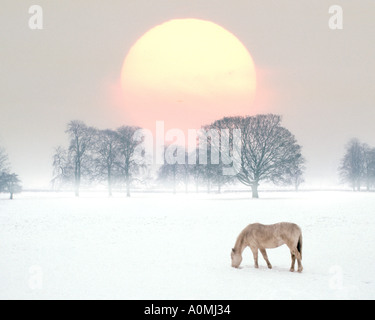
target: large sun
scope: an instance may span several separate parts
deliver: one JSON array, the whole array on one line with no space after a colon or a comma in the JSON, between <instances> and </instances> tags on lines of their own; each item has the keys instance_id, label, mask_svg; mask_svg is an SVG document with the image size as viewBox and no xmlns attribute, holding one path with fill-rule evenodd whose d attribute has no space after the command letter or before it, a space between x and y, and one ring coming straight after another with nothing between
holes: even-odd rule
<instances>
[{"instance_id":1,"label":"large sun","mask_svg":"<svg viewBox=\"0 0 375 320\"><path fill-rule=\"evenodd\" d=\"M231 33L213 22L195 19L176 19L164 23L153 28L146 33L133 45L125 59L122 70L121 79L124 96L126 116L131 123L153 130L157 121L165 121L165 128L196 129L224 116L243 115L251 114L256 85L256 78L253 60L244 45Z\"/></svg>"}]
</instances>

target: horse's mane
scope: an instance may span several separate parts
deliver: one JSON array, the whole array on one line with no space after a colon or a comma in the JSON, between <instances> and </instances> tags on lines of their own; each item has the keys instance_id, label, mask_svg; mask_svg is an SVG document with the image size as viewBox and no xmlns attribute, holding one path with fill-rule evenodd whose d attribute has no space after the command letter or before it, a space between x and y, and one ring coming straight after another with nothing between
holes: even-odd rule
<instances>
[{"instance_id":1,"label":"horse's mane","mask_svg":"<svg viewBox=\"0 0 375 320\"><path fill-rule=\"evenodd\" d=\"M235 254L236 253L241 253L241 249L243 246L245 240L246 230L243 230L239 235L237 238L234 249Z\"/></svg>"}]
</instances>

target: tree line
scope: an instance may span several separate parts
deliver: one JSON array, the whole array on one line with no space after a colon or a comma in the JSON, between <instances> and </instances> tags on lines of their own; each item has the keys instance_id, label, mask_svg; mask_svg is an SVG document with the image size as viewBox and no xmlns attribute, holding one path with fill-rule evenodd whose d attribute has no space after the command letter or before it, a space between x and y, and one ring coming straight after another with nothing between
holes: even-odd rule
<instances>
[{"instance_id":1,"label":"tree line","mask_svg":"<svg viewBox=\"0 0 375 320\"><path fill-rule=\"evenodd\" d=\"M216 185L219 193L222 186L229 183L239 182L251 188L253 198L259 198L258 189L260 182L270 182L280 185L293 185L296 191L304 180L305 160L301 152L301 147L289 130L281 126L281 116L268 114L255 116L239 117L226 117L203 127L206 132L212 130L218 134L218 140L209 135L207 142L208 146L204 163L198 162L192 165L164 164L159 171L159 179L172 181L173 188L175 193L176 180L184 183L186 188L189 180L193 180L197 189L200 184L205 184L209 193L212 185ZM235 152L238 156L237 162L228 164L224 157L232 157ZM227 134L229 149L223 148L223 134ZM235 174L231 175L224 174L225 169L230 169L235 166ZM239 139L235 141L234 134L237 129L239 133ZM213 161L212 153L218 153L217 161ZM199 150L199 145L195 155L202 154ZM228 155L223 154L223 150L230 151Z\"/></svg>"},{"instance_id":2,"label":"tree line","mask_svg":"<svg viewBox=\"0 0 375 320\"><path fill-rule=\"evenodd\" d=\"M3 193L9 193L9 196L11 200L13 199L14 195L15 194L21 192L22 187L21 186L21 182L17 174L11 172L10 164L9 161L8 156L3 148L0 148L0 192Z\"/></svg>"},{"instance_id":3,"label":"tree line","mask_svg":"<svg viewBox=\"0 0 375 320\"><path fill-rule=\"evenodd\" d=\"M194 185L197 192L203 187L209 192L215 188L218 193L225 184L241 183L251 189L253 198L259 197L258 188L261 183L270 182L279 185L292 185L297 190L304 181L305 160L302 154L302 149L291 132L281 125L281 116L271 114L241 117L225 117L201 128L205 130L217 130L220 139L215 139L211 136L207 137L207 149L201 153L201 146L198 142L193 156L197 158L194 163L189 163L188 158L192 156L185 147L177 146L170 152L164 152L165 160L164 164L157 168L147 163L145 154L135 152L143 140L134 139L134 134L141 128L133 126L123 126L115 130L109 129L101 130L88 126L84 122L75 120L68 123L66 133L69 139L68 147L56 147L53 159L53 174L52 185L55 190L67 186L74 188L75 195L79 196L81 187L99 182L106 184L110 197L114 187L125 189L126 195L130 197L130 192L135 183L151 186L162 185L175 193L182 185L187 193L189 185ZM350 185L354 191L359 190L364 186L368 191L375 188L375 148L352 138L346 146L344 156L341 161L339 172L342 182ZM18 175L12 172L5 149L0 148L0 192L9 193L10 199L22 189ZM222 150L223 132L228 133L229 154L225 155ZM223 161L227 156L232 157L236 152L239 156L236 164ZM237 168L235 174L228 175L223 173L232 166ZM240 131L240 143L234 139L236 129ZM187 159L182 164L177 161L178 155ZM215 161L214 152L219 156Z\"/></svg>"},{"instance_id":4,"label":"tree line","mask_svg":"<svg viewBox=\"0 0 375 320\"><path fill-rule=\"evenodd\" d=\"M153 178L151 173L154 168L147 163L145 153L135 152L143 141L139 139L134 139L134 134L141 128L130 126L123 126L115 130L108 129L101 130L88 126L83 122L75 120L68 123L66 131L69 138L69 144L67 148L61 147L56 148L53 160L54 175L52 182L55 189L65 185L70 185L74 187L75 195L79 196L81 185L99 181L106 184L111 197L114 185L126 188L126 195L130 196L131 187L134 182L147 183L151 181L168 186L175 192L179 185L185 185L186 192L190 183L195 184L196 190L203 185L207 188L208 193L215 186L219 192L224 184L239 182L251 188L253 197L258 198L258 187L261 182L269 182L285 185L293 185L297 189L304 180L305 160L301 153L302 149L291 132L281 125L281 116L271 114L241 117L225 117L201 128L205 130L217 130L220 139L215 139L211 136L207 138L205 151L201 151L202 146L197 143L195 154L198 160L193 163L176 161L178 157L189 158L189 152L183 147L176 146L172 149L167 146L168 152L164 152L164 157L169 157L156 171L156 177ZM222 152L224 140L223 133L227 134L228 151ZM237 161L229 164L225 159L233 157L236 153L238 156ZM223 174L229 167L235 167L235 174ZM239 139L235 139L235 130L242 132ZM214 160L213 154L218 155Z\"/></svg>"},{"instance_id":5,"label":"tree line","mask_svg":"<svg viewBox=\"0 0 375 320\"><path fill-rule=\"evenodd\" d=\"M139 142L133 140L133 135L140 128L131 126L123 126L115 130L101 130L88 126L83 121L71 121L67 126L66 134L67 132L70 142L68 148L60 147L57 148L53 157L54 176L52 180L53 187L57 189L64 185L74 185L75 194L78 198L82 183L88 184L94 182L106 182L108 187L108 192L111 197L114 184L125 184L127 192L127 196L130 196L130 186L142 167L134 157L134 151Z\"/></svg>"},{"instance_id":6,"label":"tree line","mask_svg":"<svg viewBox=\"0 0 375 320\"><path fill-rule=\"evenodd\" d=\"M355 138L349 141L346 146L345 151L344 157L342 158L340 168L339 166L339 171L342 182L347 183L352 187L353 191L360 191L362 186L364 185L368 192L375 187L375 147L370 147L367 143L362 143L359 139Z\"/></svg>"}]
</instances>

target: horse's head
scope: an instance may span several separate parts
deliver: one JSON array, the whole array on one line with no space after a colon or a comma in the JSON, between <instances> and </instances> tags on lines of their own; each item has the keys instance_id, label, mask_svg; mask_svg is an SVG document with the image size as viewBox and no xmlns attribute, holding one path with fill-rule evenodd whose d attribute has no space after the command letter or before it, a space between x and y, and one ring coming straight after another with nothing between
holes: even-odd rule
<instances>
[{"instance_id":1,"label":"horse's head","mask_svg":"<svg viewBox=\"0 0 375 320\"><path fill-rule=\"evenodd\" d=\"M237 268L239 267L242 261L242 254L238 252L235 251L235 249L232 249L231 253L232 267Z\"/></svg>"}]
</instances>

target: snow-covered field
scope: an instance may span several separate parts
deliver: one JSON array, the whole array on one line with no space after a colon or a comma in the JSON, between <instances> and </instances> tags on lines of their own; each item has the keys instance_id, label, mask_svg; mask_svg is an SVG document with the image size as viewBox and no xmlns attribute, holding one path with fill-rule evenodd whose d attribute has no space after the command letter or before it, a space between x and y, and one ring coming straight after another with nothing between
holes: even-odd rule
<instances>
[{"instance_id":1,"label":"snow-covered field","mask_svg":"<svg viewBox=\"0 0 375 320\"><path fill-rule=\"evenodd\" d=\"M67 298L130 299L333 299L375 299L375 193L329 192L293 192L263 192L258 200L249 199L249 193L184 195L156 194L134 194L130 200L119 194L110 199L104 195L84 194L78 200L70 194L46 193L26 193L19 195L12 202L3 197L0 201L0 299L63 299ZM260 269L254 269L251 251L246 248L241 270L230 267L230 252L239 233L248 223L259 222L268 224L280 221L295 222L301 226L303 233L303 274L289 272L290 254L286 246L268 250L268 256L273 266L272 270L267 269L263 258L259 255Z\"/></svg>"}]
</instances>

